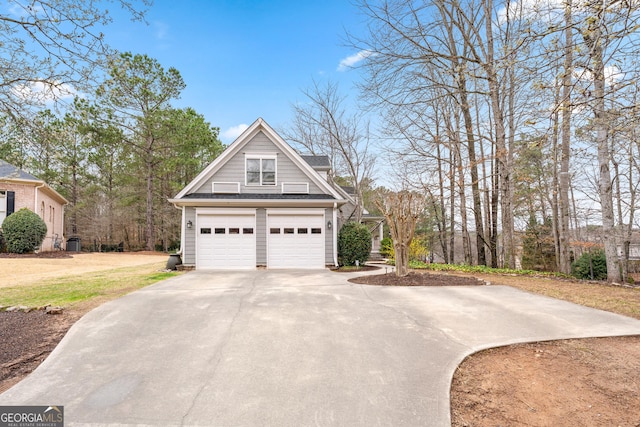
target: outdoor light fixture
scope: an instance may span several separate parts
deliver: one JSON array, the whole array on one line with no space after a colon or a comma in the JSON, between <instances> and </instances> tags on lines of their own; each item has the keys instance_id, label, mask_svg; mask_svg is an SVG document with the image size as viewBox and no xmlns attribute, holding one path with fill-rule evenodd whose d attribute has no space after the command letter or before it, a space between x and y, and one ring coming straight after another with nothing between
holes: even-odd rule
<instances>
[{"instance_id":1,"label":"outdoor light fixture","mask_svg":"<svg viewBox=\"0 0 640 427\"><path fill-rule=\"evenodd\" d=\"M330 219L327 223L327 227L330 231L332 228L332 223Z\"/></svg>"},{"instance_id":2,"label":"outdoor light fixture","mask_svg":"<svg viewBox=\"0 0 640 427\"><path fill-rule=\"evenodd\" d=\"M193 225L192 221L190 220L188 220L186 225L188 229L191 229Z\"/></svg>"}]
</instances>

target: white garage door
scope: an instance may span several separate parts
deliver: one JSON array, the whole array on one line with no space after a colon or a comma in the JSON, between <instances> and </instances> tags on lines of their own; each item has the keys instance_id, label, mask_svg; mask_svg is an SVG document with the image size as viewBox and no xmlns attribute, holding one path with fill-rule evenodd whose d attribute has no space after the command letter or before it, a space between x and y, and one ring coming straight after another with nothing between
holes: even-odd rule
<instances>
[{"instance_id":1,"label":"white garage door","mask_svg":"<svg viewBox=\"0 0 640 427\"><path fill-rule=\"evenodd\" d=\"M267 224L267 238L268 246L267 251L269 268L307 268L312 269L325 267L325 240L324 215L322 211L318 213L302 215L298 214L269 214Z\"/></svg>"},{"instance_id":2,"label":"white garage door","mask_svg":"<svg viewBox=\"0 0 640 427\"><path fill-rule=\"evenodd\" d=\"M256 265L255 213L238 215L219 215L201 214L197 215L196 244L196 269L254 269Z\"/></svg>"}]
</instances>

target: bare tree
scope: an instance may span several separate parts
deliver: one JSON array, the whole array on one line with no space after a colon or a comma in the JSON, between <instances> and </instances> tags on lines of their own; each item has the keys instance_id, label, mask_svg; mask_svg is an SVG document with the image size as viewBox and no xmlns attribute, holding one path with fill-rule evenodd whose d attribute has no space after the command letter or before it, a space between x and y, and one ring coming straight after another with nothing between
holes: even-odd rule
<instances>
[{"instance_id":1,"label":"bare tree","mask_svg":"<svg viewBox=\"0 0 640 427\"><path fill-rule=\"evenodd\" d=\"M569 205L570 156L572 115L573 108L571 95L573 87L572 79L573 69L573 31L572 0L565 0L564 7L565 32L564 49L564 66L562 78L562 135L558 198L560 222L557 226L559 240L558 242L559 268L562 273L569 274L571 270L569 243L570 232L569 221L570 214Z\"/></svg>"},{"instance_id":2,"label":"bare tree","mask_svg":"<svg viewBox=\"0 0 640 427\"><path fill-rule=\"evenodd\" d=\"M408 276L409 248L414 235L416 224L425 208L425 198L421 195L407 190L403 190L398 192L386 192L381 194L375 203L378 208L383 214L390 231L393 240L396 266L396 275L400 277Z\"/></svg>"},{"instance_id":3,"label":"bare tree","mask_svg":"<svg viewBox=\"0 0 640 427\"><path fill-rule=\"evenodd\" d=\"M30 112L29 106L41 107L45 100L72 97L79 90L86 89L92 78L95 69L100 67L111 52L104 39L103 27L112 21L106 3L115 3L129 12L134 20L142 20L145 12L137 7L136 2L144 8L150 5L150 0L133 1L119 0L100 2L77 0L45 1L41 0L23 1L10 0L5 3L0 14L0 31L2 35L0 45L0 113L14 118L21 117Z\"/></svg>"},{"instance_id":4,"label":"bare tree","mask_svg":"<svg viewBox=\"0 0 640 427\"><path fill-rule=\"evenodd\" d=\"M364 118L357 114L349 114L343 105L345 98L340 95L338 85L329 81L324 86L314 81L312 87L304 91L306 102L293 105L294 117L292 128L282 131L285 137L315 155L327 155L332 165L333 173L342 176L353 186L356 199L356 207L352 217L356 222L360 222L363 213L364 191L365 184L371 180L374 170L375 156L370 152L371 138L369 124Z\"/></svg>"}]
</instances>

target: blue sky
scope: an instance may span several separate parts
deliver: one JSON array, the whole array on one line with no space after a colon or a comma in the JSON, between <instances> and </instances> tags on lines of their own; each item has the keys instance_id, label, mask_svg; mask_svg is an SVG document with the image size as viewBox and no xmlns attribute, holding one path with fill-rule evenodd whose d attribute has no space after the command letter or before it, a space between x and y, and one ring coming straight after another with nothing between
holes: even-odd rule
<instances>
[{"instance_id":1,"label":"blue sky","mask_svg":"<svg viewBox=\"0 0 640 427\"><path fill-rule=\"evenodd\" d=\"M232 131L261 117L277 130L288 126L292 117L291 104L304 99L301 90L309 87L313 80L331 79L339 84L342 93L355 102L357 95L354 84L358 76L354 69L339 69L340 62L358 53L344 44L346 31L357 33L363 26L358 10L347 0L306 1L302 0L243 1L219 0L206 1L186 0L176 1L156 0L147 15L148 24L133 22L114 10L115 22L106 28L106 40L113 47L121 51L145 54L158 60L164 68L174 67L179 70L187 86L180 99L173 104L177 107L192 107L214 126L220 127L222 141L228 144L238 135Z\"/></svg>"}]
</instances>

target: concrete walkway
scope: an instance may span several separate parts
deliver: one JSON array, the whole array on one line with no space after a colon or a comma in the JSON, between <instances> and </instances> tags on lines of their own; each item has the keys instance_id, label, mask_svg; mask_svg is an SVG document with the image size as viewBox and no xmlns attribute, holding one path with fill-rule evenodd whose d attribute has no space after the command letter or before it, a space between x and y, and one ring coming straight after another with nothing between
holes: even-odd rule
<instances>
[{"instance_id":1,"label":"concrete walkway","mask_svg":"<svg viewBox=\"0 0 640 427\"><path fill-rule=\"evenodd\" d=\"M415 288L366 286L348 283L345 279L356 276L320 271L258 271L238 272L193 272L165 281L94 309L76 324L52 354L32 375L0 396L0 405L64 405L67 426L127 425L244 426L376 426L450 426L449 387L455 368L466 356L483 348L520 342L567 338L640 334L640 321L501 286Z\"/></svg>"}]
</instances>

